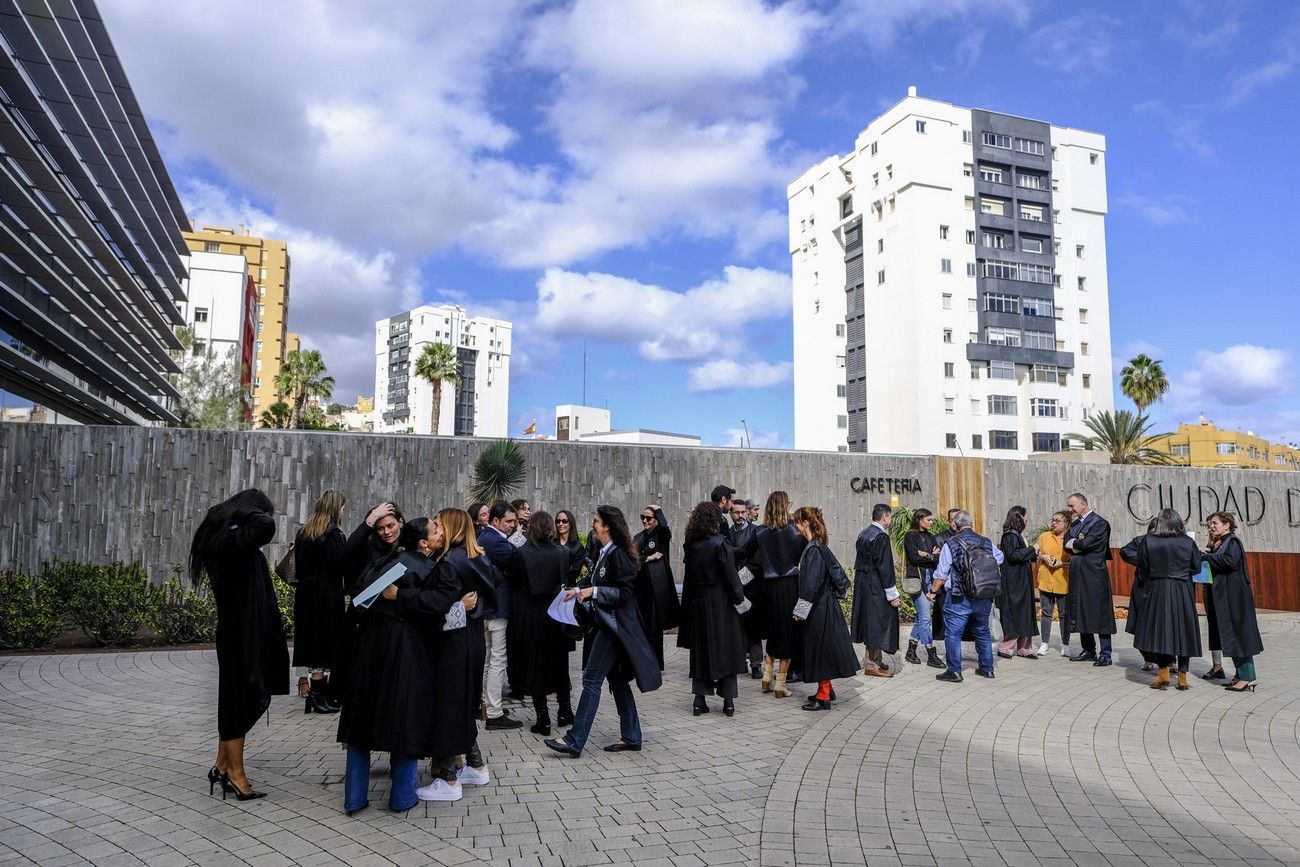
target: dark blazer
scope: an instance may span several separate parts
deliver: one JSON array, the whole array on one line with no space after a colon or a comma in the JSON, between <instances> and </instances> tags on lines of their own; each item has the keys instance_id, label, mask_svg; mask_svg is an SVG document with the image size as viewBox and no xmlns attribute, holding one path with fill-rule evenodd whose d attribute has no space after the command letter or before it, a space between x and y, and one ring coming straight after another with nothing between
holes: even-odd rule
<instances>
[{"instance_id":1,"label":"dark blazer","mask_svg":"<svg viewBox=\"0 0 1300 867\"><path fill-rule=\"evenodd\" d=\"M886 589L897 585L890 534L873 523L860 533L856 542L854 589L851 629L853 640L866 645L868 649L876 649L893 654L899 649L899 622L898 609L892 606L886 596Z\"/></svg>"},{"instance_id":2,"label":"dark blazer","mask_svg":"<svg viewBox=\"0 0 1300 867\"><path fill-rule=\"evenodd\" d=\"M904 590L914 596L929 590L921 579L921 571L927 569L933 572L937 565L938 556L932 553L937 544L935 537L927 531L917 529L906 532L904 539L904 552L906 560L904 579Z\"/></svg>"},{"instance_id":3,"label":"dark blazer","mask_svg":"<svg viewBox=\"0 0 1300 867\"><path fill-rule=\"evenodd\" d=\"M1071 632L1113 635L1116 631L1112 592L1107 562L1112 558L1110 541L1111 531L1109 523L1095 512L1091 512L1084 519L1074 522L1066 532L1065 542L1070 553L1067 607ZM1072 548L1068 546L1071 541L1075 542Z\"/></svg>"},{"instance_id":4,"label":"dark blazer","mask_svg":"<svg viewBox=\"0 0 1300 867\"><path fill-rule=\"evenodd\" d=\"M489 525L482 528L477 535L478 544L497 573L491 577L492 585L496 591L496 604L483 612L483 619L505 619L509 617L510 597L502 574L515 551L515 547L494 528Z\"/></svg>"},{"instance_id":5,"label":"dark blazer","mask_svg":"<svg viewBox=\"0 0 1300 867\"><path fill-rule=\"evenodd\" d=\"M635 679L641 692L653 691L661 685L662 677L657 660L646 638L634 594L637 566L632 556L615 546L603 559L598 554L596 565L580 585L595 587L591 609L596 629L605 630L618 644L621 652L619 661L609 678Z\"/></svg>"},{"instance_id":6,"label":"dark blazer","mask_svg":"<svg viewBox=\"0 0 1300 867\"><path fill-rule=\"evenodd\" d=\"M1255 606L1243 545L1235 534L1229 534L1216 550L1205 555L1210 564L1213 584L1205 587L1203 592L1212 649L1220 649L1229 656L1255 656L1263 651L1262 639L1258 627Z\"/></svg>"},{"instance_id":7,"label":"dark blazer","mask_svg":"<svg viewBox=\"0 0 1300 867\"><path fill-rule=\"evenodd\" d=\"M715 681L746 670L745 637L740 616L735 607L745 599L738 575L732 548L720 535L693 540L684 546L684 567L681 626L678 637L679 646L690 648L689 667L692 679Z\"/></svg>"}]
</instances>

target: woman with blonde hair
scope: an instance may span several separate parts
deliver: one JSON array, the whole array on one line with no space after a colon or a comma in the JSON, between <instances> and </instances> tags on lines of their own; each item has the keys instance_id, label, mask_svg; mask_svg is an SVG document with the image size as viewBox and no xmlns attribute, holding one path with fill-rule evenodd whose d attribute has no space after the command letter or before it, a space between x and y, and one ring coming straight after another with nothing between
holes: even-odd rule
<instances>
[{"instance_id":1,"label":"woman with blonde hair","mask_svg":"<svg viewBox=\"0 0 1300 867\"><path fill-rule=\"evenodd\" d=\"M293 548L295 585L294 600L294 641L293 664L303 669L299 681L299 695L304 698L304 712L334 713L339 711L337 697L330 688L329 677L339 658L346 609L344 587L347 577L347 539L340 527L346 497L336 490L327 490L316 502L312 515L297 534Z\"/></svg>"},{"instance_id":2,"label":"woman with blonde hair","mask_svg":"<svg viewBox=\"0 0 1300 867\"><path fill-rule=\"evenodd\" d=\"M751 614L757 624L758 633L766 642L766 652L762 672L762 692L772 692L778 698L788 697L787 679L799 634L798 628L790 613L798 599L798 564L807 542L792 523L789 495L778 489L770 494L765 505L762 525L758 528L756 538L758 553L753 592L755 609Z\"/></svg>"},{"instance_id":3,"label":"woman with blonde hair","mask_svg":"<svg viewBox=\"0 0 1300 867\"><path fill-rule=\"evenodd\" d=\"M798 596L792 615L801 625L796 660L803 682L818 684L818 689L801 708L810 711L829 710L834 696L831 680L853 676L862 666L857 657L839 601L847 594L851 582L827 545L828 536L822 512L819 508L804 505L794 513L794 527L807 542L798 565Z\"/></svg>"}]
</instances>

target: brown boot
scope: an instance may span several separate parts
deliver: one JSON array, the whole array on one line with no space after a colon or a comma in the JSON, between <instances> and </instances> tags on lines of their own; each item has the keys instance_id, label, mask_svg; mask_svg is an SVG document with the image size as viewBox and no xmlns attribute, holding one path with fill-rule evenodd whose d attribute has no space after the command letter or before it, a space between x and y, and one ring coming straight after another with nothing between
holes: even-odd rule
<instances>
[{"instance_id":1,"label":"brown boot","mask_svg":"<svg viewBox=\"0 0 1300 867\"><path fill-rule=\"evenodd\" d=\"M1181 691L1187 691L1190 687L1188 683L1188 673L1183 671L1179 671L1177 677L1177 689Z\"/></svg>"},{"instance_id":2,"label":"brown boot","mask_svg":"<svg viewBox=\"0 0 1300 867\"><path fill-rule=\"evenodd\" d=\"M1157 676L1149 686L1153 689L1163 690L1167 688L1170 682L1170 673L1168 667L1160 667L1157 672Z\"/></svg>"},{"instance_id":3,"label":"brown boot","mask_svg":"<svg viewBox=\"0 0 1300 867\"><path fill-rule=\"evenodd\" d=\"M778 672L775 675L775 684L773 690L774 697L781 698L788 697L790 694L786 686L787 676L788 672Z\"/></svg>"},{"instance_id":4,"label":"brown boot","mask_svg":"<svg viewBox=\"0 0 1300 867\"><path fill-rule=\"evenodd\" d=\"M769 659L765 659L762 669L761 690L763 693L772 692L773 672L773 662Z\"/></svg>"}]
</instances>

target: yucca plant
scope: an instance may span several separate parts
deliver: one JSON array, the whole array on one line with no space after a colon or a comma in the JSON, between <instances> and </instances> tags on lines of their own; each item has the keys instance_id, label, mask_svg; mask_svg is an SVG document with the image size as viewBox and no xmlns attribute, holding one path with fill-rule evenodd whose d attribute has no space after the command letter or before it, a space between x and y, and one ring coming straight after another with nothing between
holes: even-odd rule
<instances>
[{"instance_id":1,"label":"yucca plant","mask_svg":"<svg viewBox=\"0 0 1300 867\"><path fill-rule=\"evenodd\" d=\"M469 492L472 500L490 503L506 499L523 485L526 478L526 461L522 450L514 440L506 439L496 441L487 446L475 461L472 472L473 479Z\"/></svg>"},{"instance_id":2,"label":"yucca plant","mask_svg":"<svg viewBox=\"0 0 1300 867\"><path fill-rule=\"evenodd\" d=\"M1085 450L1099 450L1109 453L1111 464L1147 465L1171 465L1177 463L1170 454L1157 448L1153 444L1161 435L1150 433L1151 423L1145 415L1132 413L1126 409L1113 412L1105 411L1094 413L1086 419L1085 424L1092 434L1071 433L1067 435L1071 441L1080 443Z\"/></svg>"}]
</instances>

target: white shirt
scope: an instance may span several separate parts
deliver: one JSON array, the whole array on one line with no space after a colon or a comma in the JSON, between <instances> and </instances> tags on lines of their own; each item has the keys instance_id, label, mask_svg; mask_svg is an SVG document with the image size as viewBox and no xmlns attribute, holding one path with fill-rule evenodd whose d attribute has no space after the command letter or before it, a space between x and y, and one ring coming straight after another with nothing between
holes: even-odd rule
<instances>
[{"instance_id":1,"label":"white shirt","mask_svg":"<svg viewBox=\"0 0 1300 867\"><path fill-rule=\"evenodd\" d=\"M1093 510L1089 508L1083 515L1079 517L1078 522L1081 528L1086 520L1093 514ZM1064 544L1064 549L1073 552L1074 550L1075 538L1070 538Z\"/></svg>"}]
</instances>

